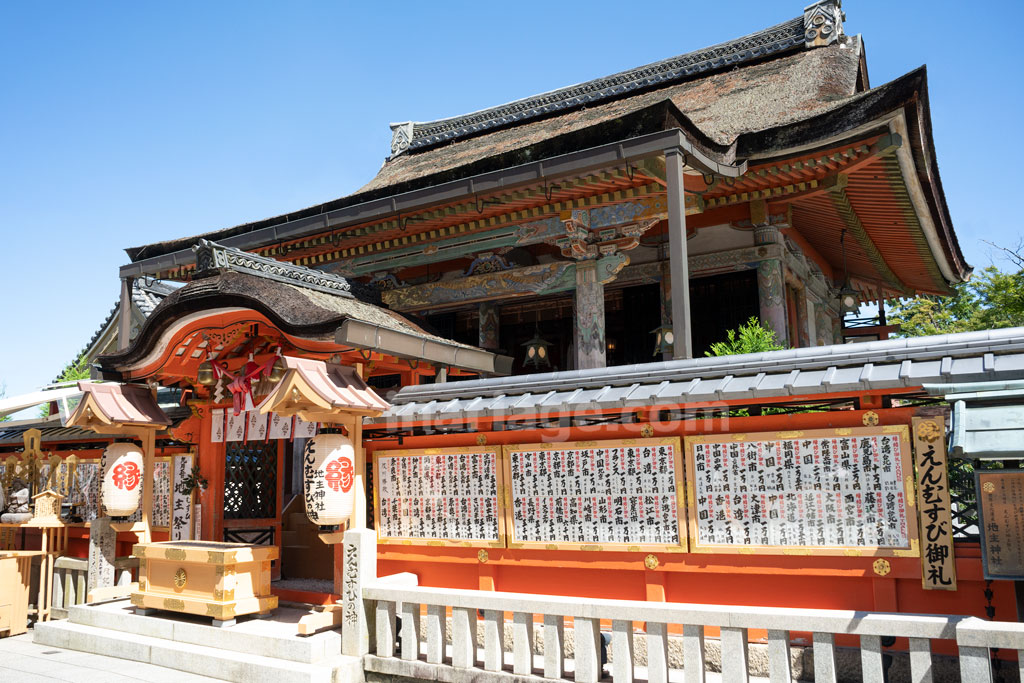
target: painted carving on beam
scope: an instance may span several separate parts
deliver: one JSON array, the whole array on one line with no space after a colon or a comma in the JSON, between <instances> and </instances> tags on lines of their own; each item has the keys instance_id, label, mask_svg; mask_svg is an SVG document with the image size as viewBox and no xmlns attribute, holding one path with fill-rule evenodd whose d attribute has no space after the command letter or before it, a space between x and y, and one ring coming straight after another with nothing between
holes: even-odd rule
<instances>
[{"instance_id":1,"label":"painted carving on beam","mask_svg":"<svg viewBox=\"0 0 1024 683\"><path fill-rule=\"evenodd\" d=\"M572 289L575 285L574 263L558 262L448 280L381 292L385 304L396 310L406 310L448 303L490 299L501 295L510 296L547 293Z\"/></svg>"},{"instance_id":2,"label":"painted carving on beam","mask_svg":"<svg viewBox=\"0 0 1024 683\"><path fill-rule=\"evenodd\" d=\"M576 287L575 262L557 262L441 281L381 292L384 303L394 310L410 310L458 302L470 302L525 295L546 294L571 290ZM596 260L597 276L603 283L611 281L630 260L623 254L614 254Z\"/></svg>"},{"instance_id":3,"label":"painted carving on beam","mask_svg":"<svg viewBox=\"0 0 1024 683\"><path fill-rule=\"evenodd\" d=\"M635 202L626 202L609 206L595 208L589 210L589 225L591 229L597 229L629 223L648 217L653 213L668 211L665 202L661 197L647 200Z\"/></svg>"},{"instance_id":4,"label":"painted carving on beam","mask_svg":"<svg viewBox=\"0 0 1024 683\"><path fill-rule=\"evenodd\" d=\"M610 228L619 228L623 230L635 230L631 224L646 225L643 232L656 222L649 219L664 219L667 214L667 206L664 197L657 196L630 202L626 202L587 209L576 209L566 212L559 216L522 224L516 229L516 245L525 245L541 243L558 244L561 239L572 249L571 240L584 240L589 243L596 241L597 237L587 237L597 231L603 231ZM585 246L576 245L578 253L589 253ZM577 256L576 258L591 258L594 256Z\"/></svg>"},{"instance_id":5,"label":"painted carving on beam","mask_svg":"<svg viewBox=\"0 0 1024 683\"><path fill-rule=\"evenodd\" d=\"M520 246L545 242L546 240L558 238L564 235L564 227L562 221L557 217L554 217L527 223L520 225L515 231L516 239L515 243Z\"/></svg>"},{"instance_id":6,"label":"painted carving on beam","mask_svg":"<svg viewBox=\"0 0 1024 683\"><path fill-rule=\"evenodd\" d=\"M566 237L553 241L559 247L563 256L577 260L588 260L634 249L639 245L641 236L662 219L661 217L648 217L633 223L599 230L591 230L582 219L588 213L574 211L572 217L564 222Z\"/></svg>"},{"instance_id":7,"label":"painted carving on beam","mask_svg":"<svg viewBox=\"0 0 1024 683\"><path fill-rule=\"evenodd\" d=\"M385 272L375 272L372 276L369 284L374 287L382 291L396 289L405 285L393 274Z\"/></svg>"},{"instance_id":8,"label":"painted carving on beam","mask_svg":"<svg viewBox=\"0 0 1024 683\"><path fill-rule=\"evenodd\" d=\"M470 265L465 274L467 276L487 274L511 269L512 265L501 255L491 252L483 252L476 257Z\"/></svg>"}]
</instances>

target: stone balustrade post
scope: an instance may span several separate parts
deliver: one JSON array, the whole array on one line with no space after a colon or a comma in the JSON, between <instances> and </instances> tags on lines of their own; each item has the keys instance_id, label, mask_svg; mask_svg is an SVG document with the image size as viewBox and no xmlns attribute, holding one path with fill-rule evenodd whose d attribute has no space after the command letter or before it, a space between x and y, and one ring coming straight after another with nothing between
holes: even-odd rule
<instances>
[{"instance_id":1,"label":"stone balustrade post","mask_svg":"<svg viewBox=\"0 0 1024 683\"><path fill-rule=\"evenodd\" d=\"M344 655L360 657L370 652L373 645L372 641L375 636L375 607L371 602L363 599L363 587L377 580L376 530L366 529L353 529L345 532L343 539L342 597L343 607L342 636L342 651Z\"/></svg>"}]
</instances>

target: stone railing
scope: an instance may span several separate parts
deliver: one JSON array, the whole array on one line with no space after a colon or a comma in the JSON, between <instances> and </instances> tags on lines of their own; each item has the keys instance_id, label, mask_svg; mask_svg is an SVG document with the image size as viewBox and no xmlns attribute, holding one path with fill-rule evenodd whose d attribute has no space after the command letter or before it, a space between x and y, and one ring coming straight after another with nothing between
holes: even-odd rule
<instances>
[{"instance_id":1,"label":"stone railing","mask_svg":"<svg viewBox=\"0 0 1024 683\"><path fill-rule=\"evenodd\" d=\"M54 567L52 609L54 618L66 618L70 607L87 602L88 570L88 559L63 556L55 559ZM115 585L126 586L137 580L138 566L138 558L128 556L116 558L114 563L115 575Z\"/></svg>"},{"instance_id":2,"label":"stone railing","mask_svg":"<svg viewBox=\"0 0 1024 683\"><path fill-rule=\"evenodd\" d=\"M55 558L54 565L52 607L52 617L57 618L66 618L70 607L85 602L87 585L88 569L88 560L83 558L65 557Z\"/></svg>"},{"instance_id":3,"label":"stone railing","mask_svg":"<svg viewBox=\"0 0 1024 683\"><path fill-rule=\"evenodd\" d=\"M364 667L379 674L434 680L451 680L437 668L476 669L473 680L484 680L488 672L547 678L571 677L577 683L596 683L603 677L601 624L610 624L609 667L615 683L632 683L638 676L652 683L668 683L671 669L682 668L672 679L703 683L706 679L705 628L718 628L722 681L746 682L750 674L749 631L767 632L767 672L772 681L793 681L790 632L812 633L813 681L827 683L851 677L837 666L836 636L856 636L861 680L880 683L886 679L883 638L908 638L911 681L933 681L932 641L948 641L958 646L961 680L976 683L992 682L991 648L1017 651L1024 662L1024 624L986 621L973 617L645 602L403 586L377 580L374 531L348 531L345 535L343 654L364 656ZM669 659L669 631L681 632L681 659ZM572 618L572 660L567 659L566 618ZM637 650L646 650L644 670L638 671ZM543 635L535 640L534 627L542 623ZM645 624L645 632L633 633L636 623Z\"/></svg>"}]
</instances>

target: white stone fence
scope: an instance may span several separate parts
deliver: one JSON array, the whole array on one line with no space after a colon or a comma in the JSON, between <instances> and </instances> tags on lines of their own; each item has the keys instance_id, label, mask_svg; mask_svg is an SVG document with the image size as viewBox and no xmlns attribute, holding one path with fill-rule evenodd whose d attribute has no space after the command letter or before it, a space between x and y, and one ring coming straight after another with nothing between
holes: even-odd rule
<instances>
[{"instance_id":1,"label":"white stone fence","mask_svg":"<svg viewBox=\"0 0 1024 683\"><path fill-rule=\"evenodd\" d=\"M597 683L602 677L600 624L611 623L610 667L614 683L633 683L635 674L634 638L646 638L648 683L668 683L670 667L668 652L669 625L682 626L683 681L704 683L706 671L704 633L706 626L720 629L722 681L748 682L748 630L767 630L770 681L791 682L790 632L813 632L813 666L815 683L837 682L836 635L859 636L862 681L883 683L883 637L908 638L912 682L933 681L932 639L956 642L962 682L992 683L990 648L1016 650L1024 662L1024 623L988 622L974 617L670 603L600 599L394 585L377 579L374 531L347 531L345 538L343 653L358 656L365 655L488 672L502 672L511 654L511 674L559 679L566 675L564 619L571 617L575 643L572 679L577 683ZM538 618L543 624L543 670L535 666L533 627ZM511 649L506 651L506 613L511 613ZM451 612L451 650L446 652L447 614ZM646 623L646 634L634 634L634 622ZM482 614L482 659L477 637ZM401 617L400 633L396 633L396 615Z\"/></svg>"},{"instance_id":2,"label":"white stone fence","mask_svg":"<svg viewBox=\"0 0 1024 683\"><path fill-rule=\"evenodd\" d=\"M70 607L87 602L87 592L89 563L88 559L62 556L55 559L53 579L52 613L54 618L66 618ZM137 580L138 566L138 559L129 556L117 558L114 563L116 585L125 586Z\"/></svg>"}]
</instances>

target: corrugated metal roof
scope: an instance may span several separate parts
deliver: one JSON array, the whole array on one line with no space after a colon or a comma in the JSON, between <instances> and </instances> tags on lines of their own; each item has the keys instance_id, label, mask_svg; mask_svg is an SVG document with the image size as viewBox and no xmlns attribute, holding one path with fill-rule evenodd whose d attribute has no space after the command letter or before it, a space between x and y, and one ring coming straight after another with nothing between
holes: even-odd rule
<instances>
[{"instance_id":1,"label":"corrugated metal roof","mask_svg":"<svg viewBox=\"0 0 1024 683\"><path fill-rule=\"evenodd\" d=\"M407 387L395 394L392 409L367 423L376 424L534 414L546 414L718 401L755 400L764 398L917 387L926 384L1024 379L1024 328L1005 329L728 356Z\"/></svg>"}]
</instances>

